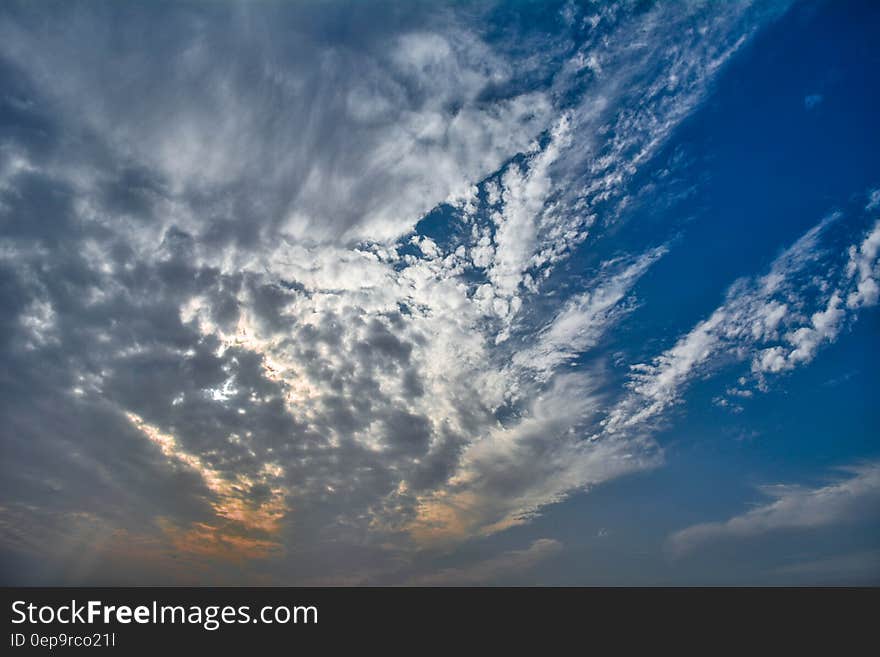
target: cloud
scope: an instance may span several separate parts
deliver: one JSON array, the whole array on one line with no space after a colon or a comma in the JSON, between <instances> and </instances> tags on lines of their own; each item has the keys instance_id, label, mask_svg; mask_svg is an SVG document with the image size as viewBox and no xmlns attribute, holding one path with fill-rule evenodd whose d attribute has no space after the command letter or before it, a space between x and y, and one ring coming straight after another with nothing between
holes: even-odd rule
<instances>
[{"instance_id":1,"label":"cloud","mask_svg":"<svg viewBox=\"0 0 880 657\"><path fill-rule=\"evenodd\" d=\"M775 11L709 4L607 7L575 31L549 37L509 12L500 32L482 32L462 13L418 4L368 10L333 4L260 7L232 2L217 7L66 6L49 17L28 5L4 10L0 19L3 137L0 153L0 338L4 460L0 489L17 549L50 537L58 544L77 545L83 535L106 536L113 555L124 555L127 540L158 570L177 551L212 572L210 561L271 563L275 582L301 582L304 562L332 572L405 560L423 545L453 544L526 522L545 506L610 479L659 465L663 453L645 431L599 431L601 412L616 399L602 387L604 357L586 369L570 365L595 348L636 304L636 284L667 249L650 246L602 257L573 290L557 285L553 275L578 249L590 250L622 216L631 181L705 95L719 69ZM715 341L717 319L669 354L632 386L632 393L666 407ZM876 251L867 240L853 252L852 282L832 311L868 304ZM729 312L760 321L762 335L777 334L783 310L756 291ZM838 319L823 316L809 324L823 339ZM789 275L783 262L756 286ZM75 571L81 582L96 574L92 563ZM524 552L545 553L547 542Z\"/></svg>"},{"instance_id":2,"label":"cloud","mask_svg":"<svg viewBox=\"0 0 880 657\"><path fill-rule=\"evenodd\" d=\"M535 344L514 354L512 361L517 366L534 370L542 377L548 377L562 365L595 345L616 320L630 310L621 303L641 276L667 251L666 247L659 247L645 253L633 260L606 263L603 271L589 286L589 291L570 297L551 321L539 331Z\"/></svg>"},{"instance_id":3,"label":"cloud","mask_svg":"<svg viewBox=\"0 0 880 657\"><path fill-rule=\"evenodd\" d=\"M877 255L880 250L880 221L877 221L867 236L858 246L854 245L850 247L846 272L848 277L854 280L856 288L850 291L846 298L846 306L851 309L876 305L880 296L880 287L877 282L880 277L880 260ZM869 207L876 202L874 198L876 191L872 196L872 201Z\"/></svg>"},{"instance_id":4,"label":"cloud","mask_svg":"<svg viewBox=\"0 0 880 657\"><path fill-rule=\"evenodd\" d=\"M775 10L754 15L748 5L726 6L709 20L701 7L693 6L694 12L680 12L659 5L643 15L621 17L615 8L596 17L597 25L609 23L619 30L642 35L636 45L625 39L602 39L597 32L586 38L557 77L553 90L565 95L568 85L589 83L589 89L572 108L563 112L549 130L544 143L532 147L484 184L493 227L473 230L472 257L476 266L486 269L487 281L481 293L487 306L508 321L511 308L521 307L523 291L534 292L571 250L588 241L600 216L605 227L614 223L628 202L627 182L655 154L678 124L699 104L718 69L746 43L751 30L744 25L750 18L758 24L773 18ZM672 44L662 36L670 31L680 35L681 39ZM502 331L499 337L506 340L508 333Z\"/></svg>"},{"instance_id":5,"label":"cloud","mask_svg":"<svg viewBox=\"0 0 880 657\"><path fill-rule=\"evenodd\" d=\"M712 522L695 525L672 534L668 540L668 547L674 556L680 557L710 544L721 541L747 539L773 532L811 529L837 525L858 520L862 521L876 514L880 508L880 464L871 463L845 469L848 478L817 488L807 488L796 486L765 486L760 490L773 501L723 522Z\"/></svg>"},{"instance_id":6,"label":"cloud","mask_svg":"<svg viewBox=\"0 0 880 657\"><path fill-rule=\"evenodd\" d=\"M652 468L661 463L662 453L649 438L596 442L584 440L601 407L594 388L596 378L583 373L558 375L550 388L542 392L523 409L521 420L508 426L495 426L479 441L472 442L462 454L458 470L447 486L421 498L412 529L415 538L421 543L443 544L468 535L486 535L526 522L544 506L560 501L574 491L583 490L629 473Z\"/></svg>"},{"instance_id":7,"label":"cloud","mask_svg":"<svg viewBox=\"0 0 880 657\"><path fill-rule=\"evenodd\" d=\"M408 231L423 214L523 149L548 126L552 106L544 92L503 93L514 73L510 63L447 10L428 11L426 4L377 19L330 2L323 12L309 7L259 7L236 3L199 12L184 7L130 8L123 12L108 12L106 8L63 7L49 19L24 10L0 22L4 56L36 80L50 107L80 107L66 131L97 134L115 157L150 169L169 191L184 197L220 195L217 212L230 202L238 213L261 214L268 223L257 229L279 231L301 240L326 241L388 240ZM325 37L325 31L357 30L356 42L341 42ZM143 34L162 33L161 48L143 38ZM492 101L482 100L490 88L496 92Z\"/></svg>"}]
</instances>

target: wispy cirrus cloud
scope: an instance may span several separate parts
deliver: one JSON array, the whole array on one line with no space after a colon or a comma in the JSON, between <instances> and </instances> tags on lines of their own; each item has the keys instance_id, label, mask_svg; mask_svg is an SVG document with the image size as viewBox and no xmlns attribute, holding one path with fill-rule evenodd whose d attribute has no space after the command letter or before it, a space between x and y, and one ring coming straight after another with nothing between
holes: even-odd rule
<instances>
[{"instance_id":1,"label":"wispy cirrus cloud","mask_svg":"<svg viewBox=\"0 0 880 657\"><path fill-rule=\"evenodd\" d=\"M765 275L738 281L729 289L726 301L651 362L632 365L628 394L612 409L602 423L605 433L637 430L660 418L672 406L680 402L689 383L731 364L750 360L751 386L764 389L768 377L811 362L821 347L834 342L846 325L855 319L859 308L876 305L878 299L874 291L880 276L878 249L880 223L874 221L859 240L842 251L830 249L822 240L826 232L842 219L842 213L834 212L818 223L775 259ZM735 396L751 395L748 377L741 377L742 388L732 389L729 394ZM814 276L812 269L819 261L829 268L824 276ZM870 217L873 207L870 200L858 222Z\"/></svg>"},{"instance_id":2,"label":"wispy cirrus cloud","mask_svg":"<svg viewBox=\"0 0 880 657\"><path fill-rule=\"evenodd\" d=\"M783 485L762 487L761 492L773 500L725 521L696 524L674 533L668 538L668 546L673 556L679 557L718 542L752 538L773 532L814 529L857 521L868 522L880 512L880 466L875 462L843 469L846 478L817 488Z\"/></svg>"}]
</instances>

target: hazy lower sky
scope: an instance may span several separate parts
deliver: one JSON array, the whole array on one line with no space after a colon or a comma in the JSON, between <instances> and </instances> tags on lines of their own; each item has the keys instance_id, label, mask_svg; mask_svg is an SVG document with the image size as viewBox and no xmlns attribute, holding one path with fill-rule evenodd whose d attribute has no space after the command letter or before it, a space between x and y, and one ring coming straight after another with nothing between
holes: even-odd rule
<instances>
[{"instance_id":1,"label":"hazy lower sky","mask_svg":"<svg viewBox=\"0 0 880 657\"><path fill-rule=\"evenodd\" d=\"M5 584L880 584L880 313L880 44L880 4L873 2L398 2L3 2L0 12L0 573Z\"/></svg>"}]
</instances>

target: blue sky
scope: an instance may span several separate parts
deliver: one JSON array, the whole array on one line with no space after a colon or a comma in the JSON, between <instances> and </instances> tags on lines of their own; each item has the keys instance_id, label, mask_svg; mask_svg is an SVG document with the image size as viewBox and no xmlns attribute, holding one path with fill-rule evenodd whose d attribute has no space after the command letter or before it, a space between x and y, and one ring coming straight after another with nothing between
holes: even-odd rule
<instances>
[{"instance_id":1,"label":"blue sky","mask_svg":"<svg viewBox=\"0 0 880 657\"><path fill-rule=\"evenodd\" d=\"M880 109L876 81L880 11L873 2L588 3L190 3L137 5L92 2L60 5L12 3L0 11L0 409L0 554L4 583L737 585L880 584L880 450L876 405L880 286Z\"/></svg>"}]
</instances>

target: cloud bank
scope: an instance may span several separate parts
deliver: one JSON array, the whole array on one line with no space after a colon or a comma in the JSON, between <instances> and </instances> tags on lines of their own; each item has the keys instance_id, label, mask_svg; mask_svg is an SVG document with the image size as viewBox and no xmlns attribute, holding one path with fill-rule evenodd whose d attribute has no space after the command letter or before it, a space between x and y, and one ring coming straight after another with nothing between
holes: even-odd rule
<instances>
[{"instance_id":1,"label":"cloud bank","mask_svg":"<svg viewBox=\"0 0 880 657\"><path fill-rule=\"evenodd\" d=\"M785 7L698 3L652 6L624 2L559 12L552 37L480 3L467 12L417 3L353 9L347 5L117 6L62 6L50 16L23 4L0 13L0 76L4 82L0 152L0 270L3 440L2 519L7 549L51 552L75 582L96 568L75 558L84 542L112 560L136 549L145 578L189 572L198 580L297 582L343 569L392 571L421 551L443 549L527 522L548 505L618 477L659 466L664 457L653 433L693 379L747 361L743 386L762 390L773 376L809 362L878 298L878 225L836 252L825 238L842 219L828 218L777 258L765 275L735 283L720 308L648 363L628 363L622 390L604 383L612 363L598 348L641 302L637 285L675 248L673 236L602 257L569 288L558 282L573 257L599 251L632 200L631 182L704 98L723 65ZM549 538L470 568L447 570L418 581L483 581L478 573L517 569L559 549ZM833 265L824 279L804 284L804 267L826 257Z\"/></svg>"}]
</instances>

